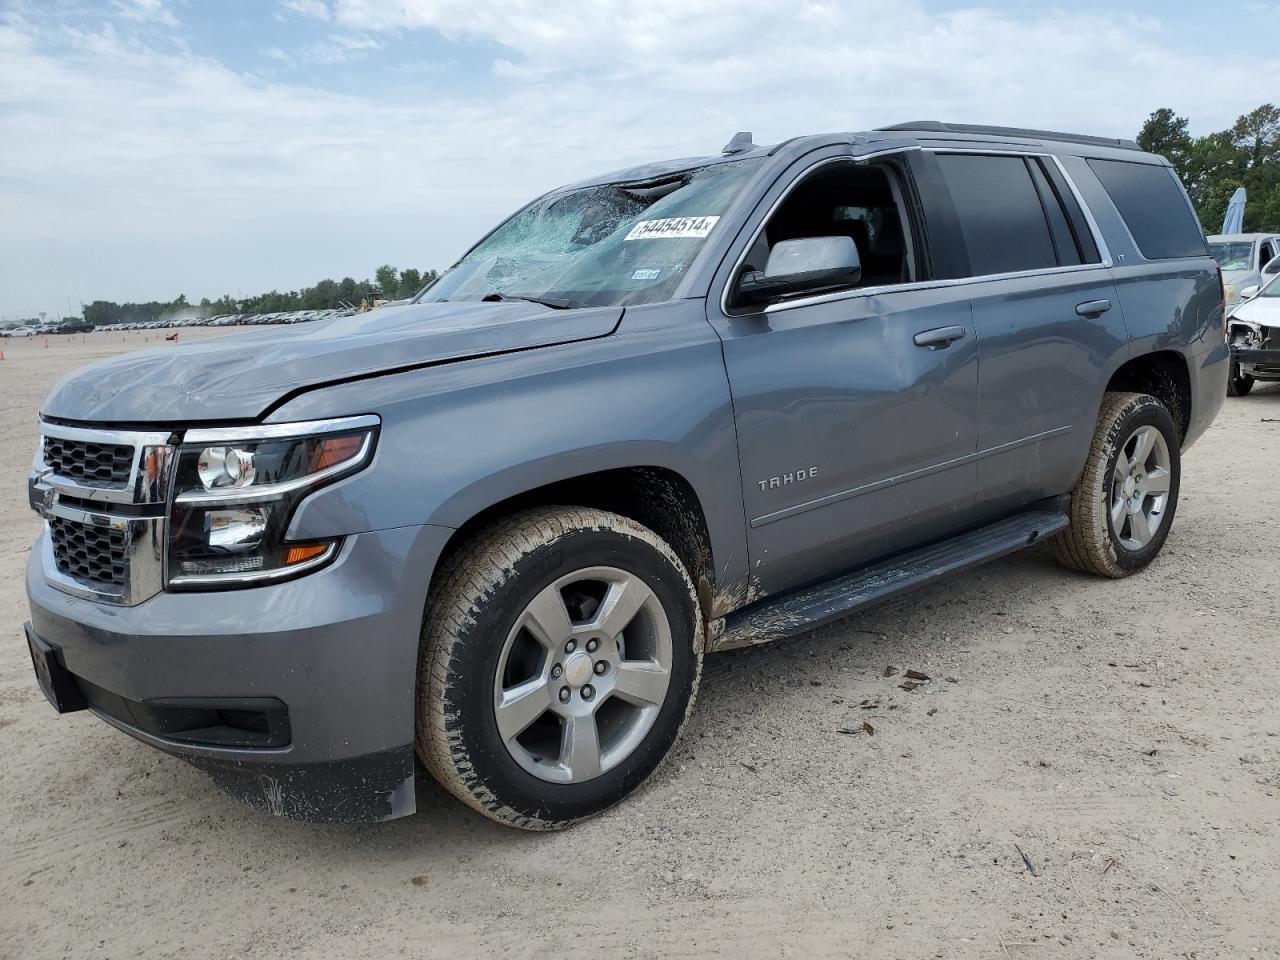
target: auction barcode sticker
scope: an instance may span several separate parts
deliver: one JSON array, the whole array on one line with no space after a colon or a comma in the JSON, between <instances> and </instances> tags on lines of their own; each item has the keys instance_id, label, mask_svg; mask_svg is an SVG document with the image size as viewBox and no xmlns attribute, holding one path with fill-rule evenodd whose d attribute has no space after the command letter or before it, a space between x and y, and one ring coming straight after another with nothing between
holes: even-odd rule
<instances>
[{"instance_id":1,"label":"auction barcode sticker","mask_svg":"<svg viewBox=\"0 0 1280 960\"><path fill-rule=\"evenodd\" d=\"M700 217L684 217L642 221L638 222L624 238L624 241L640 239L667 238L705 238L719 220L719 216L702 216Z\"/></svg>"}]
</instances>

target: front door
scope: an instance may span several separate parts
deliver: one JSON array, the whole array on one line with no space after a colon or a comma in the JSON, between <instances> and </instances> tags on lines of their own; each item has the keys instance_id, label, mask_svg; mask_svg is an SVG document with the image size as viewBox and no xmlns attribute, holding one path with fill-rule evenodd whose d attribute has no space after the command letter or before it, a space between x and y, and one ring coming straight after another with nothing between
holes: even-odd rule
<instances>
[{"instance_id":1,"label":"front door","mask_svg":"<svg viewBox=\"0 0 1280 960\"><path fill-rule=\"evenodd\" d=\"M722 338L736 419L753 585L766 595L816 580L945 535L970 522L975 501L978 379L977 344L964 285L920 285L927 270L905 165L890 160L859 164L831 158L783 180L756 214L761 225L733 262L725 297L709 302L709 317ZM745 269L762 267L769 247L780 241L815 235L849 235L855 240L863 266L862 280L850 288L754 307L736 302L732 283Z\"/></svg>"}]
</instances>

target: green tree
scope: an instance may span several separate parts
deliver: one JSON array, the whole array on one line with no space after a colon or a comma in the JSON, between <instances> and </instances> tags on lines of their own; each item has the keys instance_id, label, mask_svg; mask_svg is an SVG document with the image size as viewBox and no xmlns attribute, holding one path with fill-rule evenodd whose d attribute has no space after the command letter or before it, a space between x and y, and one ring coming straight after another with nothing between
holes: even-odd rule
<instances>
[{"instance_id":1,"label":"green tree","mask_svg":"<svg viewBox=\"0 0 1280 960\"><path fill-rule=\"evenodd\" d=\"M1136 138L1138 144L1143 150L1163 156L1171 162L1181 178L1185 181L1195 142L1188 131L1188 118L1178 116L1171 108L1160 108L1153 112L1143 125Z\"/></svg>"},{"instance_id":2,"label":"green tree","mask_svg":"<svg viewBox=\"0 0 1280 960\"><path fill-rule=\"evenodd\" d=\"M1212 233L1223 221L1231 196L1243 185L1249 195L1243 224L1246 231L1280 232L1280 109L1268 102L1238 117L1230 128L1198 137L1190 136L1188 120L1167 107L1154 111L1143 124L1136 141L1144 149L1167 157L1186 186L1202 224Z\"/></svg>"},{"instance_id":3,"label":"green tree","mask_svg":"<svg viewBox=\"0 0 1280 960\"><path fill-rule=\"evenodd\" d=\"M399 274L396 268L388 264L384 264L375 270L375 278L378 291L387 299L396 299L399 295L400 283Z\"/></svg>"},{"instance_id":4,"label":"green tree","mask_svg":"<svg viewBox=\"0 0 1280 960\"><path fill-rule=\"evenodd\" d=\"M1275 158L1277 151L1280 147L1280 109L1269 103L1261 106L1237 119L1230 132L1234 145L1246 154L1249 168L1253 169Z\"/></svg>"},{"instance_id":5,"label":"green tree","mask_svg":"<svg viewBox=\"0 0 1280 960\"><path fill-rule=\"evenodd\" d=\"M399 272L398 293L398 298L406 298L414 296L423 287L421 272L413 267Z\"/></svg>"},{"instance_id":6,"label":"green tree","mask_svg":"<svg viewBox=\"0 0 1280 960\"><path fill-rule=\"evenodd\" d=\"M195 313L205 316L242 313L249 314L338 308L347 305L358 305L369 293L389 299L409 298L437 277L435 271L423 271L413 268L401 270L389 264L377 268L374 281L346 277L339 281L326 278L309 287L288 291L273 290L241 299L225 294L214 301L204 297L195 308L183 294L171 301L121 304L109 301L97 300L85 306L85 321L96 325L124 322L145 322L176 314L187 315Z\"/></svg>"}]
</instances>

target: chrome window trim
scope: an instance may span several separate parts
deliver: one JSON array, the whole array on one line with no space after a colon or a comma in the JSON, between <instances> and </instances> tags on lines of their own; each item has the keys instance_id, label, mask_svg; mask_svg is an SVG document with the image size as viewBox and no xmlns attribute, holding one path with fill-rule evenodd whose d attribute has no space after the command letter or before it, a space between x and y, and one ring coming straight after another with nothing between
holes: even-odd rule
<instances>
[{"instance_id":1,"label":"chrome window trim","mask_svg":"<svg viewBox=\"0 0 1280 960\"><path fill-rule=\"evenodd\" d=\"M191 506L200 506L250 503L273 499L295 491L316 485L337 475L366 464L372 448L373 436L371 431L364 436L359 452L339 463L320 471L290 480L256 487L252 485L240 488L221 488L210 490L191 490L179 494L174 498L175 503Z\"/></svg>"},{"instance_id":2,"label":"chrome window trim","mask_svg":"<svg viewBox=\"0 0 1280 960\"><path fill-rule=\"evenodd\" d=\"M206 444L260 440L287 439L312 435L375 427L381 424L380 416L369 414L321 420L274 423L234 427L204 427L186 430L181 440L185 444Z\"/></svg>"},{"instance_id":3,"label":"chrome window trim","mask_svg":"<svg viewBox=\"0 0 1280 960\"><path fill-rule=\"evenodd\" d=\"M772 304L766 307L763 312L767 314L809 305L870 296L877 296L901 291L924 290L971 285L1005 280L1090 272L1108 268L1101 264L1087 264L981 276L887 285L823 294Z\"/></svg>"},{"instance_id":4,"label":"chrome window trim","mask_svg":"<svg viewBox=\"0 0 1280 960\"><path fill-rule=\"evenodd\" d=\"M1081 210L1092 235L1101 260L1101 265L1109 269L1114 266L1114 261L1102 231L1095 218L1093 212L1081 193L1074 179L1067 170L1058 155L1047 155L1052 159L1071 191L1073 196Z\"/></svg>"},{"instance_id":5,"label":"chrome window trim","mask_svg":"<svg viewBox=\"0 0 1280 960\"><path fill-rule=\"evenodd\" d=\"M857 156L852 155L827 158L815 163L798 175L782 194L774 201L742 250L721 291L720 306L722 314L727 317L741 316L730 311L728 300L734 281L748 253L780 205L801 182L825 164L857 162L917 150L935 154L960 153L1047 158L1055 163L1083 214L1098 250L1100 262L1095 263L1050 267L1032 270L925 281L918 281L836 291L774 303L765 307L762 312L770 314L813 305L882 295L893 292L926 290L1014 279L1060 275L1110 269L1114 266L1109 249L1093 214L1074 180L1057 155L1041 151L992 148L936 147L908 146Z\"/></svg>"},{"instance_id":6,"label":"chrome window trim","mask_svg":"<svg viewBox=\"0 0 1280 960\"><path fill-rule=\"evenodd\" d=\"M922 152L925 148L918 144L891 147L867 153L851 154L848 158L857 163L881 157L911 152Z\"/></svg>"}]
</instances>

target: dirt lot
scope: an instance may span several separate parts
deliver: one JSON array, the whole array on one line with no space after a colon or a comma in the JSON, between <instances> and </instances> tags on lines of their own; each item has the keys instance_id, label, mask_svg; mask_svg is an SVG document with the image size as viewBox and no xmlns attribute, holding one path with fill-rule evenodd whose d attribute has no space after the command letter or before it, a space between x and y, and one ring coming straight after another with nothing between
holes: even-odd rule
<instances>
[{"instance_id":1,"label":"dirt lot","mask_svg":"<svg viewBox=\"0 0 1280 960\"><path fill-rule=\"evenodd\" d=\"M1280 957L1280 421L1280 386L1229 402L1214 429L1187 455L1180 512L1161 560L1129 582L1105 582L1060 570L1043 551L1017 556L792 642L711 657L696 714L673 760L628 804L564 834L530 835L498 828L424 782L417 816L383 825L334 827L270 820L216 794L201 774L118 733L86 712L58 719L36 689L20 628L26 614L21 572L40 522L25 506L25 477L36 440L36 407L60 374L94 358L145 345L138 335L3 344L0 385L0 674L0 956L7 957L542 957L555 955L971 958ZM934 679L909 693L882 675L888 666L924 671Z\"/></svg>"}]
</instances>

